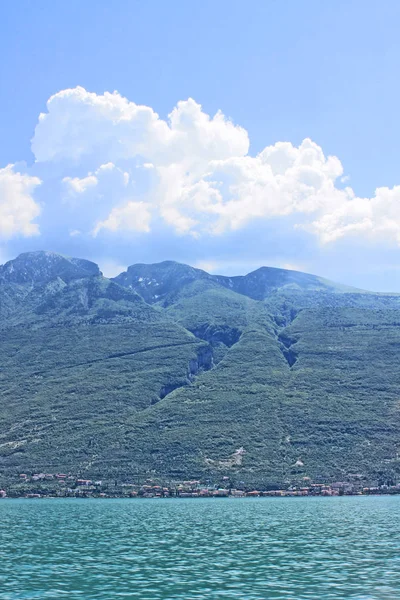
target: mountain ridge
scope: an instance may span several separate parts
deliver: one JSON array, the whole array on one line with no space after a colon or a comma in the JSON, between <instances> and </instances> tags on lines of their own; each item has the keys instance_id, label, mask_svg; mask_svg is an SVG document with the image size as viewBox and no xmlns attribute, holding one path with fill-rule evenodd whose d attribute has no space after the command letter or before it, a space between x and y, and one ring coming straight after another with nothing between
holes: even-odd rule
<instances>
[{"instance_id":1,"label":"mountain ridge","mask_svg":"<svg viewBox=\"0 0 400 600\"><path fill-rule=\"evenodd\" d=\"M125 287L130 287L142 295L147 301L154 302L158 301L164 294L161 286L161 294L153 294L147 287L161 284L148 276L149 272L167 273L167 276L176 278L177 271L179 271L179 285L198 279L204 279L217 282L227 288L257 300L265 299L268 293L284 287L290 287L306 288L315 291L328 290L333 292L350 293L371 293L363 290L340 284L318 276L299 271L263 266L245 275L229 276L214 274L174 261L163 261L159 263L147 264L141 263L130 265L127 270L112 279ZM166 283L163 277L162 285Z\"/></svg>"},{"instance_id":2,"label":"mountain ridge","mask_svg":"<svg viewBox=\"0 0 400 600\"><path fill-rule=\"evenodd\" d=\"M242 282L257 279L272 279L276 284L281 283L282 285L271 285L265 288L274 291L282 287L298 285L302 284L312 290L328 290L337 292L362 293L380 293L361 289L335 282L320 276L295 270L276 267L262 266L244 275L229 276L220 274L211 274L204 270L176 261L167 260L156 263L132 263L127 269L116 276L108 278L125 287L132 285L131 278L140 283L150 271L172 271L175 278L179 272L185 280L204 279L209 279L235 291L246 287ZM69 280L87 276L99 276L103 275L98 265L90 260L62 255L55 252L43 250L22 253L0 266L0 282L26 283L32 280L35 269L41 280L46 277L50 278L54 272L62 270Z\"/></svg>"},{"instance_id":3,"label":"mountain ridge","mask_svg":"<svg viewBox=\"0 0 400 600\"><path fill-rule=\"evenodd\" d=\"M19 473L60 472L120 482L149 477L172 481L194 478L218 483L226 476L233 485L276 486L300 485L305 480L342 481L357 477L367 483L400 478L400 441L398 391L400 384L400 297L349 289L310 274L264 267L244 276L230 277L215 275L170 260L152 265L134 265L114 279L105 278L95 263L44 252L25 253L0 268L0 486L17 485ZM242 447L240 465L229 459Z\"/></svg>"},{"instance_id":4,"label":"mountain ridge","mask_svg":"<svg viewBox=\"0 0 400 600\"><path fill-rule=\"evenodd\" d=\"M7 283L18 283L23 284L35 282L42 282L50 280L56 275L66 278L66 280L77 279L94 275L98 276L102 274L98 266L94 263L85 259L65 257L57 253L46 251L35 251L33 252L26 252L0 266L0 282Z\"/></svg>"}]
</instances>

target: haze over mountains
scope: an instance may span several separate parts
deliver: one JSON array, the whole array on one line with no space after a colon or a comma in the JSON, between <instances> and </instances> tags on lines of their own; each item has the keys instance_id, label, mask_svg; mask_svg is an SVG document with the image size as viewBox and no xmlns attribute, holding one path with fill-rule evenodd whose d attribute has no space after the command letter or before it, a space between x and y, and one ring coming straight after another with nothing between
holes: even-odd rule
<instances>
[{"instance_id":1,"label":"haze over mountains","mask_svg":"<svg viewBox=\"0 0 400 600\"><path fill-rule=\"evenodd\" d=\"M313 481L361 479L370 482L396 479L399 470L400 296L365 292L300 272L264 267L245 276L225 277L171 261L151 265L135 264L113 279L104 278L95 263L48 252L26 253L0 267L0 480L17 477L20 472L69 472L82 476L123 480L151 476L172 480L198 478L215 482L227 475L233 482L259 486L286 485L309 478Z\"/></svg>"}]
</instances>

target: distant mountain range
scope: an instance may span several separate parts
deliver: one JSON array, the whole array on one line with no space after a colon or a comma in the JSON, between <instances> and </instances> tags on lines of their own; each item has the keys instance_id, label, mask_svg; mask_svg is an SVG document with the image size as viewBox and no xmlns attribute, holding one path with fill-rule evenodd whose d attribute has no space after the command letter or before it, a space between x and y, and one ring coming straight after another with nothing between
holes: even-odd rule
<instances>
[{"instance_id":1,"label":"distant mountain range","mask_svg":"<svg viewBox=\"0 0 400 600\"><path fill-rule=\"evenodd\" d=\"M400 296L362 291L301 272L265 267L243 276L225 277L171 261L151 265L135 264L113 279L103 277L97 265L87 260L65 257L49 252L24 253L0 268L0 486L24 473L61 471L91 478L112 478L121 481L150 477L178 481L191 478L217 482L226 477L235 485L286 486L307 481L357 480L370 483L398 480L400 468L400 368Z\"/></svg>"}]
</instances>

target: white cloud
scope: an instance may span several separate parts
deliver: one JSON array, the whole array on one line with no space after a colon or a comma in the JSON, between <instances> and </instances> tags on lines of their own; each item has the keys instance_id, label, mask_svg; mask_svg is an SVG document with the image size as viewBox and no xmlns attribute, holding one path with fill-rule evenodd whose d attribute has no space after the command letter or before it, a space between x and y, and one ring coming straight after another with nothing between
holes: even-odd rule
<instances>
[{"instance_id":1,"label":"white cloud","mask_svg":"<svg viewBox=\"0 0 400 600\"><path fill-rule=\"evenodd\" d=\"M151 108L137 105L120 96L117 92L100 95L88 92L82 87L63 90L50 97L47 103L47 112L40 115L32 143L32 148L37 161L62 160L80 160L83 156L93 153L118 160L135 156L152 147L157 148L168 142L170 132L168 127Z\"/></svg>"},{"instance_id":2,"label":"white cloud","mask_svg":"<svg viewBox=\"0 0 400 600\"><path fill-rule=\"evenodd\" d=\"M90 174L86 177L82 178L74 177L75 178L68 177L64 177L62 181L67 187L70 193L77 194L81 194L85 192L90 188L98 186L98 178L94 175Z\"/></svg>"},{"instance_id":3,"label":"white cloud","mask_svg":"<svg viewBox=\"0 0 400 600\"><path fill-rule=\"evenodd\" d=\"M393 241L400 245L400 187L377 189L374 198L358 198L352 188L342 186L348 179L338 158L324 155L322 148L308 138L297 147L286 141L268 146L256 156L249 156L249 139L246 131L230 121L220 112L210 118L192 98L178 103L165 121L152 108L134 104L116 92L99 95L79 87L58 92L48 100L46 113L41 114L32 143L32 149L38 162L53 161L63 162L67 165L88 158L101 167L82 178L67 176L63 181L70 196L75 198L91 193L109 201L109 205L93 216L95 236L102 229L116 232L120 230L150 231L151 214L158 215L179 234L198 236L205 233L216 235L242 228L251 222L293 215L299 226L315 234L324 244L349 235ZM128 164L131 173L139 165L136 173L149 172L148 189L137 191L126 170Z\"/></svg>"},{"instance_id":4,"label":"white cloud","mask_svg":"<svg viewBox=\"0 0 400 600\"><path fill-rule=\"evenodd\" d=\"M103 229L115 232L120 230L142 232L149 232L150 230L151 213L147 204L143 202L128 201L124 204L113 208L107 219L97 222L93 231L93 236L97 236L99 232Z\"/></svg>"},{"instance_id":5,"label":"white cloud","mask_svg":"<svg viewBox=\"0 0 400 600\"><path fill-rule=\"evenodd\" d=\"M18 235L28 237L39 234L39 229L38 224L33 222L39 215L41 211L39 205L34 200L32 195L36 187L41 184L41 179L27 175L14 170L14 165L8 165L7 167L0 169L0 237L3 239L8 239Z\"/></svg>"},{"instance_id":6,"label":"white cloud","mask_svg":"<svg viewBox=\"0 0 400 600\"><path fill-rule=\"evenodd\" d=\"M243 156L210 161L201 176L185 171L180 164L159 168L160 182L155 194L160 204L160 212L167 222L173 223L179 232L184 233L192 230L207 231L216 234L241 228L251 220L284 216L297 213L313 213L334 206L337 196L341 191L335 188L335 180L342 174L342 167L339 160L334 157L325 157L320 147L306 138L298 148L288 143L279 143L264 149L257 157Z\"/></svg>"},{"instance_id":7,"label":"white cloud","mask_svg":"<svg viewBox=\"0 0 400 600\"><path fill-rule=\"evenodd\" d=\"M92 188L96 188L101 183L107 182L113 185L119 184L126 188L129 182L129 174L118 168L111 162L109 162L100 166L94 173L89 172L88 175L82 178L65 176L62 181L67 190L69 195L75 196L81 194L83 194Z\"/></svg>"},{"instance_id":8,"label":"white cloud","mask_svg":"<svg viewBox=\"0 0 400 600\"><path fill-rule=\"evenodd\" d=\"M32 143L32 148L37 161L62 160L80 160L83 156L93 154L109 161L114 161L142 156L152 162L162 163L202 158L207 161L214 158L223 158L247 153L249 144L247 133L244 129L233 125L219 112L212 119L202 111L201 106L191 99L179 103L169 116L169 123L161 119L150 107L137 105L120 96L117 92L100 95L88 92L82 86L61 91L50 97L47 103L47 112L40 115Z\"/></svg>"},{"instance_id":9,"label":"white cloud","mask_svg":"<svg viewBox=\"0 0 400 600\"><path fill-rule=\"evenodd\" d=\"M400 245L400 186L396 186L391 189L384 187L376 189L375 196L371 198L355 198L351 189L346 190L338 199L337 205L331 211L321 215L306 227L311 231L317 234L323 242L328 243L349 235L360 235L365 239L390 240Z\"/></svg>"}]
</instances>

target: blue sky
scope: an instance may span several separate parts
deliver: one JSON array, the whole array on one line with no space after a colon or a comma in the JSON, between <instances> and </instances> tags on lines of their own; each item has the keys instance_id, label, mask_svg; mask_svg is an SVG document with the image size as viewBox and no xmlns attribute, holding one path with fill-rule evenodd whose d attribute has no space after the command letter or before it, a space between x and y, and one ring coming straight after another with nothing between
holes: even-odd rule
<instances>
[{"instance_id":1,"label":"blue sky","mask_svg":"<svg viewBox=\"0 0 400 600\"><path fill-rule=\"evenodd\" d=\"M0 8L1 93L0 100L0 262L23 251L42 248L93 259L110 275L132 263L174 259L228 274L243 273L264 264L305 270L360 287L383 291L400 291L400 172L400 122L398 115L400 56L399 26L400 4L396 1L267 1L136 2L132 0L39 3L17 0Z\"/></svg>"}]
</instances>

